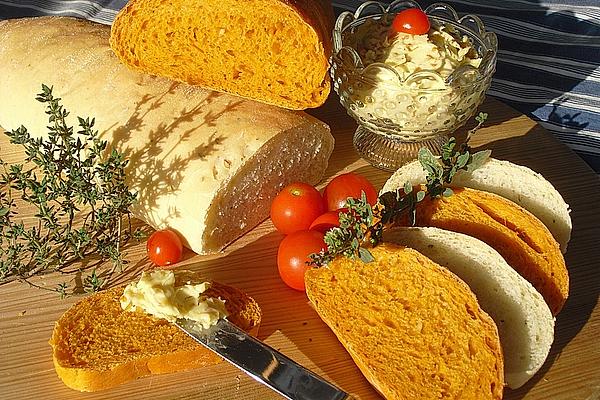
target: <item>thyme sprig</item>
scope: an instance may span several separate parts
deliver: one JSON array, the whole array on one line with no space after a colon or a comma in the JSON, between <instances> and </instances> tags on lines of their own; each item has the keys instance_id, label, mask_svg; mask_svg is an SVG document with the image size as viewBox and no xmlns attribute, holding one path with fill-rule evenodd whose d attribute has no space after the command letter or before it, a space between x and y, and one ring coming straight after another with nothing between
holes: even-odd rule
<instances>
[{"instance_id":1,"label":"thyme sprig","mask_svg":"<svg viewBox=\"0 0 600 400\"><path fill-rule=\"evenodd\" d=\"M471 172L483 165L492 153L488 150L472 153L468 140L483 124L489 115L481 113L475 117L478 125L467 133L467 139L459 145L453 136L442 147L441 156L436 158L428 148L419 149L418 159L426 174L426 182L415 190L408 181L402 188L381 194L376 204L372 207L367 201L364 192L361 199L348 199L346 203L347 211L339 214L340 226L329 230L324 239L329 248L310 255L310 265L323 266L339 255L367 262L374 261L370 249L381 241L384 229L397 223L406 218L411 226L415 224L417 204L427 196L434 198L453 195L450 185L457 172L462 170Z\"/></svg>"},{"instance_id":2,"label":"thyme sprig","mask_svg":"<svg viewBox=\"0 0 600 400\"><path fill-rule=\"evenodd\" d=\"M98 291L106 281L97 274L95 266L109 259L113 266L110 272L121 271L125 263L121 247L133 236L129 208L136 199L136 194L130 191L125 180L125 169L129 162L116 149L107 149L107 142L99 139L94 119L78 117L79 130L75 132L66 122L69 113L61 104L61 99L53 96L51 87L42 84L42 92L37 95L36 100L45 104L49 122L47 136L35 138L23 126L6 133L11 143L21 145L26 155L24 163L10 164L0 159L0 284L17 279L33 284L28 280L33 276L53 271L65 272L72 263L90 257L85 264L92 272L82 280L84 291ZM19 216L16 199L22 199L19 204L34 208L35 221L27 224ZM65 297L68 293L69 285L63 281L55 288L50 289ZM73 272L80 273L82 267Z\"/></svg>"}]
</instances>

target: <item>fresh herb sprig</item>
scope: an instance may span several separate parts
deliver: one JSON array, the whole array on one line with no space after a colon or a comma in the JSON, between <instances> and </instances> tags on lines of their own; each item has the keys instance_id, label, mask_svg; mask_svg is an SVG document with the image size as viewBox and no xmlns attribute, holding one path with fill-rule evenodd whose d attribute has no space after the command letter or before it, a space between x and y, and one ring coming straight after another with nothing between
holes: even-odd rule
<instances>
[{"instance_id":1,"label":"fresh herb sprig","mask_svg":"<svg viewBox=\"0 0 600 400\"><path fill-rule=\"evenodd\" d=\"M45 104L49 122L47 137L33 138L24 126L6 133L11 143L21 145L26 155L25 163L9 164L0 159L0 283L6 283L16 279L28 282L31 277L53 271L65 272L68 266L87 257L86 264L91 273L82 280L84 291L98 291L106 281L97 274L95 266L109 259L113 266L109 273L121 271L125 262L121 247L133 236L129 208L136 199L136 194L130 191L125 179L125 169L128 163L124 156L114 149L107 149L107 142L98 139L98 131L94 130L94 119L78 117L79 130L75 133L66 121L69 113L52 93L52 88L42 84L42 91L35 99ZM16 198L22 199L19 203L35 209L35 222L27 224L19 217ZM69 293L69 286L65 281L52 289L64 297Z\"/></svg>"},{"instance_id":2,"label":"fresh herb sprig","mask_svg":"<svg viewBox=\"0 0 600 400\"><path fill-rule=\"evenodd\" d=\"M339 214L340 226L332 229L327 232L324 239L329 248L309 256L311 265L322 266L328 263L339 255L367 262L373 261L373 257L369 249L381 241L384 228L395 224L404 218L411 225L415 225L417 204L427 196L434 198L453 195L452 190L448 186L458 171L462 170L471 172L483 165L492 153L488 150L472 153L468 141L471 137L483 124L487 118L487 114L481 113L475 118L479 125L467 132L467 138L462 144L458 145L455 138L451 137L443 146L440 157L435 157L429 149L423 147L418 154L418 159L426 174L426 181L423 188L414 189L410 183L406 182L402 188L380 195L377 203L373 206L368 203L364 194L361 199L348 199L346 205L347 211Z\"/></svg>"}]
</instances>

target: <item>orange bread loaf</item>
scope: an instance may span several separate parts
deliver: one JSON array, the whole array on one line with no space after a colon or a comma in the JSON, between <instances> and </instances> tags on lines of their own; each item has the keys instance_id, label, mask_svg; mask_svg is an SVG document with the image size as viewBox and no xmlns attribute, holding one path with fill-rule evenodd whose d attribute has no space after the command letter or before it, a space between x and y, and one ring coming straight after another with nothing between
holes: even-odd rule
<instances>
[{"instance_id":1,"label":"orange bread loaf","mask_svg":"<svg viewBox=\"0 0 600 400\"><path fill-rule=\"evenodd\" d=\"M202 367L220 362L221 358L197 343L177 327L163 319L158 319L142 312L123 311L119 301L125 287L118 287L88 296L71 307L56 323L50 343L52 347L54 367L59 377L70 388L81 391L96 391L110 388L145 375L169 373ZM219 297L224 300L226 308L229 314L228 319L241 328L253 335L257 335L262 313L258 305L252 298L232 287L213 282L209 290L204 293L207 297Z\"/></svg>"},{"instance_id":2,"label":"orange bread loaf","mask_svg":"<svg viewBox=\"0 0 600 400\"><path fill-rule=\"evenodd\" d=\"M489 316L481 310L474 295L466 284L450 272L414 250L390 244L382 244L371 250L376 261L367 263L342 257L337 258L325 267L308 270L305 277L307 295L321 318L331 328L370 383L387 399L433 399L448 398L466 400L502 399L503 390L503 360L496 326Z\"/></svg>"},{"instance_id":3,"label":"orange bread loaf","mask_svg":"<svg viewBox=\"0 0 600 400\"><path fill-rule=\"evenodd\" d=\"M417 205L416 222L417 226L431 226L462 233L478 238L489 245L501 254L507 262L540 292L554 315L558 314L567 299L569 290L569 278L564 259L558 244L549 231L535 216L513 202L495 194L468 188L453 188L454 194L448 197L443 197L433 200L427 197Z\"/></svg>"},{"instance_id":4,"label":"orange bread loaf","mask_svg":"<svg viewBox=\"0 0 600 400\"><path fill-rule=\"evenodd\" d=\"M324 0L186 0L131 0L118 14L112 26L111 47L123 63L136 70L256 100L290 109L304 109L320 106L329 94L328 60L331 52L331 37L333 14L331 3Z\"/></svg>"}]
</instances>

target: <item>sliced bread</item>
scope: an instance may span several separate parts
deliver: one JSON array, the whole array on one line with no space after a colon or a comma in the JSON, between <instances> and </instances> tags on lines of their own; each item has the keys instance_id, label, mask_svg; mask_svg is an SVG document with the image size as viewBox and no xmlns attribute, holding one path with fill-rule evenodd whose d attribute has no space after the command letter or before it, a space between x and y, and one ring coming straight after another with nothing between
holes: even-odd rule
<instances>
[{"instance_id":1,"label":"sliced bread","mask_svg":"<svg viewBox=\"0 0 600 400\"><path fill-rule=\"evenodd\" d=\"M327 125L305 113L291 111L134 72L122 65L108 46L110 27L72 18L43 17L0 21L0 71L2 86L0 93L0 125L9 131L24 125L36 138L47 133L48 118L43 105L34 99L43 84L54 85L54 94L70 112L68 126L77 124L76 116L94 118L101 137L128 158L127 181L131 190L137 193L137 201L132 209L134 215L158 229L169 227L177 231L189 248L200 254L216 253L267 218L271 201L284 186L296 180L316 184L322 178L335 143Z\"/></svg>"},{"instance_id":2,"label":"sliced bread","mask_svg":"<svg viewBox=\"0 0 600 400\"><path fill-rule=\"evenodd\" d=\"M478 238L492 247L522 276L529 281L544 298L554 315L558 314L567 299L569 291L569 278L564 259L558 244L546 227L535 216L513 202L495 194L468 188L452 187L454 192L451 196L432 199L428 196L416 206L416 225L436 227L462 233Z\"/></svg>"},{"instance_id":3,"label":"sliced bread","mask_svg":"<svg viewBox=\"0 0 600 400\"><path fill-rule=\"evenodd\" d=\"M572 229L569 206L554 186L541 175L524 166L518 165L507 161L490 158L484 165L472 172L460 171L453 177L452 184L456 186L473 188L497 194L510 200L532 213L546 225L559 244L562 252L566 252ZM382 193L404 187L405 182L409 182L414 185L426 183L426 174L419 161L415 160L399 168L388 180L381 191Z\"/></svg>"},{"instance_id":4,"label":"sliced bread","mask_svg":"<svg viewBox=\"0 0 600 400\"><path fill-rule=\"evenodd\" d=\"M510 267L498 252L480 240L463 234L431 227L421 228L401 228L397 227L384 232L384 240L403 245L415 249L441 266L446 267L469 285L483 310L490 315L497 325L503 350L505 381L508 386L514 389L523 385L537 372L546 360L554 338L554 317L541 295L535 290L531 284Z\"/></svg>"},{"instance_id":5,"label":"sliced bread","mask_svg":"<svg viewBox=\"0 0 600 400\"><path fill-rule=\"evenodd\" d=\"M475 297L466 284L444 268L412 249L385 243L371 249L375 261L368 263L341 257L335 259L325 267L307 270L305 277L307 295L322 320L331 328L369 382L387 399L418 399L459 398L463 400L501 399L503 392L503 360L497 329L493 321L479 306Z\"/></svg>"},{"instance_id":6,"label":"sliced bread","mask_svg":"<svg viewBox=\"0 0 600 400\"><path fill-rule=\"evenodd\" d=\"M221 358L197 343L173 324L141 312L123 311L119 301L125 287L117 287L88 296L78 302L65 312L56 323L50 343L56 372L65 385L76 390L89 392L107 389L137 378L153 374L169 373L202 367L220 362ZM257 303L250 297L236 289L213 281L209 290L204 293L207 297L221 297L229 314L228 319L247 332L257 335L262 313ZM176 274L177 281L203 282L196 275Z\"/></svg>"},{"instance_id":7,"label":"sliced bread","mask_svg":"<svg viewBox=\"0 0 600 400\"><path fill-rule=\"evenodd\" d=\"M328 59L331 54L331 35L333 23L332 3L322 0L311 1L307 0L131 0L118 14L112 26L111 47L123 63L136 70L215 90L222 91L290 109L302 109L316 107L322 104L329 94Z\"/></svg>"}]
</instances>

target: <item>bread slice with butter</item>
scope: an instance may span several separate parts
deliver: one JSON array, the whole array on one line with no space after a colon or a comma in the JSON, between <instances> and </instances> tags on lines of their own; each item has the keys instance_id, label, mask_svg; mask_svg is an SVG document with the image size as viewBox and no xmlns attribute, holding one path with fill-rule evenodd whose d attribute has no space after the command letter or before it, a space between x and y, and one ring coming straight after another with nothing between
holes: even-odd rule
<instances>
[{"instance_id":1,"label":"bread slice with butter","mask_svg":"<svg viewBox=\"0 0 600 400\"><path fill-rule=\"evenodd\" d=\"M327 125L306 113L294 112L229 95L215 92L132 71L120 63L109 47L110 27L72 18L42 17L0 21L0 73L2 85L0 92L0 125L9 131L24 125L35 138L46 134L48 122L44 104L34 100L42 84L53 86L55 94L70 113L67 123L77 124L76 116L95 118L95 127L104 141L121 152L129 161L126 173L130 189L137 194L137 200L131 211L139 218L158 229L169 227L177 231L187 247L200 254L216 253L267 218L271 201L284 186L296 180L316 184L322 178L333 150L334 140Z\"/></svg>"},{"instance_id":2,"label":"bread slice with butter","mask_svg":"<svg viewBox=\"0 0 600 400\"><path fill-rule=\"evenodd\" d=\"M369 382L387 399L426 399L453 398L465 400L501 399L503 394L503 359L496 326L490 317L480 308L474 295L466 284L450 272L416 251L405 247L385 243L370 249L375 261L367 263L339 256L326 266L307 270L305 277L307 295L320 317L331 328Z\"/></svg>"},{"instance_id":3,"label":"bread slice with butter","mask_svg":"<svg viewBox=\"0 0 600 400\"><path fill-rule=\"evenodd\" d=\"M73 389L88 392L104 390L146 375L170 373L202 367L218 363L222 359L190 338L187 334L166 320L153 317L139 310L134 311L124 311L119 303L126 287L122 286L96 293L82 299L65 312L56 323L50 342L55 370L64 384ZM261 311L256 301L236 288L210 281L210 287L203 295L224 300L229 321L256 337L261 320ZM198 275L187 272L177 272L176 285L190 282L203 283Z\"/></svg>"},{"instance_id":4,"label":"bread slice with butter","mask_svg":"<svg viewBox=\"0 0 600 400\"><path fill-rule=\"evenodd\" d=\"M528 281L523 278L492 248L480 240L467 235L431 227L420 228L418 227L404 228L399 227L384 231L384 240L413 248L440 265L447 268L468 284L476 296L481 308L490 315L497 325L504 356L505 384L514 389L523 385L541 368L547 357L554 339L554 318L543 298Z\"/></svg>"},{"instance_id":5,"label":"bread slice with butter","mask_svg":"<svg viewBox=\"0 0 600 400\"><path fill-rule=\"evenodd\" d=\"M454 186L466 187L489 192L502 196L514 202L536 216L550 231L559 244L562 252L566 252L572 229L569 206L553 185L540 174L526 167L512 163L508 161L489 158L482 166L472 172L458 171L451 182ZM426 174L419 161L415 160L399 168L386 182L380 193L398 189L404 187L405 182L409 182L413 185L424 184L426 180Z\"/></svg>"}]
</instances>

